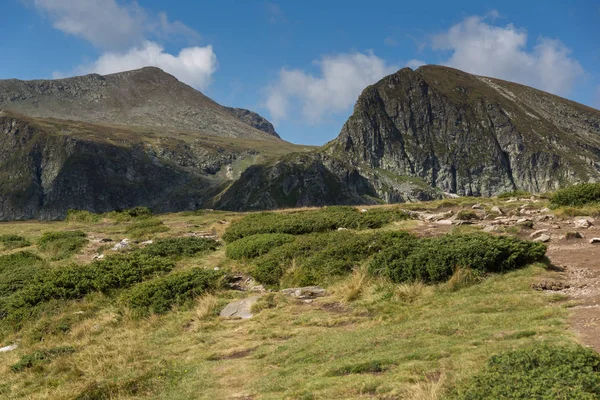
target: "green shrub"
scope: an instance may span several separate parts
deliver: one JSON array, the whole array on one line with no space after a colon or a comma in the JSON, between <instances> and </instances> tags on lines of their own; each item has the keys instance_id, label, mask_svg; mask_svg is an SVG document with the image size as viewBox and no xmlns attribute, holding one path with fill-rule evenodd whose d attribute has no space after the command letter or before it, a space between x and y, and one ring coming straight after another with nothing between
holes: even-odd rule
<instances>
[{"instance_id":1,"label":"green shrub","mask_svg":"<svg viewBox=\"0 0 600 400\"><path fill-rule=\"evenodd\" d=\"M146 315L152 313L165 313L169 311L173 305L182 305L190 302L198 296L217 289L221 287L225 276L223 272L219 271L207 270L200 268L194 268L187 271L175 273L136 285L128 292L124 294L123 299L126 304L132 309L141 314Z\"/></svg>"},{"instance_id":2,"label":"green shrub","mask_svg":"<svg viewBox=\"0 0 600 400\"><path fill-rule=\"evenodd\" d=\"M9 296L16 292L24 287L37 277L44 269L45 263L40 257L30 252L19 252L7 255L0 256L0 298Z\"/></svg>"},{"instance_id":3,"label":"green shrub","mask_svg":"<svg viewBox=\"0 0 600 400\"><path fill-rule=\"evenodd\" d=\"M330 371L328 375L331 376L341 376L353 374L378 373L384 372L389 369L389 362L372 361L356 364L346 366Z\"/></svg>"},{"instance_id":4,"label":"green shrub","mask_svg":"<svg viewBox=\"0 0 600 400\"><path fill-rule=\"evenodd\" d=\"M570 206L577 207L600 203L600 183L585 183L567 187L557 191L551 198L551 205L554 207Z\"/></svg>"},{"instance_id":5,"label":"green shrub","mask_svg":"<svg viewBox=\"0 0 600 400\"><path fill-rule=\"evenodd\" d=\"M66 222L91 223L96 223L100 221L101 215L85 210L71 210L73 209L67 211Z\"/></svg>"},{"instance_id":6,"label":"green shrub","mask_svg":"<svg viewBox=\"0 0 600 400\"><path fill-rule=\"evenodd\" d=\"M18 248L26 247L31 245L32 243L22 236L10 234L6 234L4 235L0 235L0 243L3 245L5 249L10 250Z\"/></svg>"},{"instance_id":7,"label":"green shrub","mask_svg":"<svg viewBox=\"0 0 600 400\"><path fill-rule=\"evenodd\" d=\"M129 221L136 219L144 219L149 218L153 216L151 209L147 207L135 207L135 208L123 210L116 210L106 214L106 217L116 220L120 222Z\"/></svg>"},{"instance_id":8,"label":"green shrub","mask_svg":"<svg viewBox=\"0 0 600 400\"><path fill-rule=\"evenodd\" d=\"M274 233L272 234L259 234L245 237L229 244L226 249L226 253L227 257L237 260L242 259L252 259L267 253L273 249L286 243L294 242L295 236L287 234L282 234Z\"/></svg>"},{"instance_id":9,"label":"green shrub","mask_svg":"<svg viewBox=\"0 0 600 400\"><path fill-rule=\"evenodd\" d=\"M217 241L207 238L186 237L184 238L174 238L160 239L138 251L149 256L166 257L175 257L173 258L193 256L198 254L216 250L220 245Z\"/></svg>"},{"instance_id":10,"label":"green shrub","mask_svg":"<svg viewBox=\"0 0 600 400\"><path fill-rule=\"evenodd\" d=\"M412 236L404 232L381 232L373 234L358 234L346 231L333 231L335 232L314 233L302 236L298 236L294 242L286 243L255 259L253 275L261 283L272 286L278 286L283 277L287 285L300 285L324 284L349 273L360 263L379 251L390 246L398 240Z\"/></svg>"},{"instance_id":11,"label":"green shrub","mask_svg":"<svg viewBox=\"0 0 600 400\"><path fill-rule=\"evenodd\" d=\"M527 348L511 351L491 357L485 369L474 377L460 384L449 397L454 399L471 400L488 399L492 400L513 399L539 399L543 400L560 399L600 399L600 355L590 349L579 346L560 347L545 345L535 345Z\"/></svg>"},{"instance_id":12,"label":"green shrub","mask_svg":"<svg viewBox=\"0 0 600 400\"><path fill-rule=\"evenodd\" d=\"M44 233L38 241L38 245L39 249L49 254L52 260L59 260L67 258L78 252L80 250L88 243L88 240L85 233L81 231L67 231L63 232L50 232Z\"/></svg>"},{"instance_id":13,"label":"green shrub","mask_svg":"<svg viewBox=\"0 0 600 400\"><path fill-rule=\"evenodd\" d=\"M479 219L478 214L471 210L462 210L458 212L457 217L458 220L470 220Z\"/></svg>"},{"instance_id":14,"label":"green shrub","mask_svg":"<svg viewBox=\"0 0 600 400\"><path fill-rule=\"evenodd\" d=\"M527 191L521 190L514 190L516 191L505 192L499 195L498 196L499 199L520 198L525 198L525 197L529 198L531 195L531 193Z\"/></svg>"},{"instance_id":15,"label":"green shrub","mask_svg":"<svg viewBox=\"0 0 600 400\"><path fill-rule=\"evenodd\" d=\"M165 232L171 230L166 226L164 225L162 221L156 218L145 218L134 222L127 227L126 231L129 236L134 239L138 239L145 240L152 238L155 234Z\"/></svg>"},{"instance_id":16,"label":"green shrub","mask_svg":"<svg viewBox=\"0 0 600 400\"><path fill-rule=\"evenodd\" d=\"M484 273L489 272L502 272L521 267L544 258L546 248L544 244L524 241L514 237L482 234L469 234L467 235L448 235L437 237L421 239L415 242L410 238L405 238L397 243L383 250L373 258L370 264L370 273L385 276L396 282L421 281L426 283L433 282L440 282L448 280L457 268L467 268Z\"/></svg>"},{"instance_id":17,"label":"green shrub","mask_svg":"<svg viewBox=\"0 0 600 400\"><path fill-rule=\"evenodd\" d=\"M223 235L223 240L229 243L251 235L270 233L277 233L299 235L317 232L323 232L335 230L339 228L358 229L378 228L395 220L407 219L409 215L397 209L371 209L363 214L353 207L341 206L331 206L322 209L309 211L301 211L289 213L283 213L267 212L252 214L232 224Z\"/></svg>"},{"instance_id":18,"label":"green shrub","mask_svg":"<svg viewBox=\"0 0 600 400\"><path fill-rule=\"evenodd\" d=\"M39 350L26 355L22 356L19 361L11 366L11 371L16 373L28 369L36 367L49 362L53 359L62 356L73 354L76 350L70 346L62 346L60 347L56 347L46 350Z\"/></svg>"}]
</instances>

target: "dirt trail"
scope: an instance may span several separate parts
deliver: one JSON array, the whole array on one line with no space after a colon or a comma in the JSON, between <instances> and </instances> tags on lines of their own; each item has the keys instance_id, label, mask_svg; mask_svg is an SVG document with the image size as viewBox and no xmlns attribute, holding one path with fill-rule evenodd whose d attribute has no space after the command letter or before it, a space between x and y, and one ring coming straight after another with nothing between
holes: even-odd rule
<instances>
[{"instance_id":1,"label":"dirt trail","mask_svg":"<svg viewBox=\"0 0 600 400\"><path fill-rule=\"evenodd\" d=\"M576 243L564 241L558 242L549 246L547 254L553 265L560 266L565 269L559 273L561 279L566 281L570 287L559 291L570 296L574 300L578 301L578 305L572 308L572 314L570 318L571 325L580 337L583 343L592 346L595 350L600 352L600 244L591 244L585 239L579 239ZM596 236L600 236L600 230L590 231L585 232ZM592 235L585 235L591 238Z\"/></svg>"}]
</instances>

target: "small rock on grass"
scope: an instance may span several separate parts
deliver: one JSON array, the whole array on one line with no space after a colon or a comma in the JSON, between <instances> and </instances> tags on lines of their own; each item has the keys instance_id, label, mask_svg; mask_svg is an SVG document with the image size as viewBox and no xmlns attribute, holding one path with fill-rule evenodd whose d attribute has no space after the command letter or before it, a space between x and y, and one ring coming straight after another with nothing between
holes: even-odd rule
<instances>
[{"instance_id":1,"label":"small rock on grass","mask_svg":"<svg viewBox=\"0 0 600 400\"><path fill-rule=\"evenodd\" d=\"M14 344L0 348L0 353L5 352L9 352L17 349L18 348L18 344L14 343L16 344Z\"/></svg>"},{"instance_id":2,"label":"small rock on grass","mask_svg":"<svg viewBox=\"0 0 600 400\"><path fill-rule=\"evenodd\" d=\"M247 298L235 301L228 304L220 313L220 317L247 319L252 317L253 315L251 311L252 306L256 303L261 296L259 294L255 296L251 296Z\"/></svg>"},{"instance_id":3,"label":"small rock on grass","mask_svg":"<svg viewBox=\"0 0 600 400\"><path fill-rule=\"evenodd\" d=\"M542 230L538 230L530 234L530 238L533 238L537 236L545 233L549 231L546 229L540 229Z\"/></svg>"},{"instance_id":4,"label":"small rock on grass","mask_svg":"<svg viewBox=\"0 0 600 400\"><path fill-rule=\"evenodd\" d=\"M282 293L298 299L309 299L326 295L325 289L321 287L317 286L308 286L310 287L290 288L281 290Z\"/></svg>"}]
</instances>

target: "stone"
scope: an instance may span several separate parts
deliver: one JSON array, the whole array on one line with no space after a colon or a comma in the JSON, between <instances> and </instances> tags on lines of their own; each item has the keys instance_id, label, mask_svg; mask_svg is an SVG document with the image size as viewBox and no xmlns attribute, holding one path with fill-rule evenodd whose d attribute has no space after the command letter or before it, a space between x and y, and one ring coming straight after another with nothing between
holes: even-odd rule
<instances>
[{"instance_id":1,"label":"stone","mask_svg":"<svg viewBox=\"0 0 600 400\"><path fill-rule=\"evenodd\" d=\"M583 229L587 229L594 225L593 224L592 221L591 221L587 219L582 219L575 221L575 228Z\"/></svg>"},{"instance_id":2,"label":"stone","mask_svg":"<svg viewBox=\"0 0 600 400\"><path fill-rule=\"evenodd\" d=\"M538 230L530 234L529 238L533 238L541 234L548 232L548 229L540 229L542 230Z\"/></svg>"},{"instance_id":3,"label":"stone","mask_svg":"<svg viewBox=\"0 0 600 400\"><path fill-rule=\"evenodd\" d=\"M442 225L452 225L454 221L446 219L447 220L443 220L435 221L435 224Z\"/></svg>"},{"instance_id":4,"label":"stone","mask_svg":"<svg viewBox=\"0 0 600 400\"><path fill-rule=\"evenodd\" d=\"M488 233L490 233L495 232L499 230L499 228L498 226L488 225L489 226L485 226L482 231Z\"/></svg>"},{"instance_id":5,"label":"stone","mask_svg":"<svg viewBox=\"0 0 600 400\"><path fill-rule=\"evenodd\" d=\"M342 227L340 227L336 230L339 231L346 231L349 229Z\"/></svg>"},{"instance_id":6,"label":"stone","mask_svg":"<svg viewBox=\"0 0 600 400\"><path fill-rule=\"evenodd\" d=\"M460 195L453 193L444 192L444 196L447 198L453 199L457 199L461 197Z\"/></svg>"},{"instance_id":7,"label":"stone","mask_svg":"<svg viewBox=\"0 0 600 400\"><path fill-rule=\"evenodd\" d=\"M368 210L363 208L363 209L360 210L361 213L365 213L369 211Z\"/></svg>"},{"instance_id":8,"label":"stone","mask_svg":"<svg viewBox=\"0 0 600 400\"><path fill-rule=\"evenodd\" d=\"M289 288L281 290L281 293L285 294L292 297L299 299L308 299L325 296L326 292L324 288L317 286L309 286L307 287L293 288Z\"/></svg>"},{"instance_id":9,"label":"stone","mask_svg":"<svg viewBox=\"0 0 600 400\"><path fill-rule=\"evenodd\" d=\"M590 244L600 243L600 238L593 238L590 240Z\"/></svg>"},{"instance_id":10,"label":"stone","mask_svg":"<svg viewBox=\"0 0 600 400\"><path fill-rule=\"evenodd\" d=\"M507 203L513 203L518 201L519 200L515 198L511 198L505 201Z\"/></svg>"},{"instance_id":11,"label":"stone","mask_svg":"<svg viewBox=\"0 0 600 400\"><path fill-rule=\"evenodd\" d=\"M479 203L475 204L472 207L472 209L476 209L480 210L483 209L483 206Z\"/></svg>"},{"instance_id":12,"label":"stone","mask_svg":"<svg viewBox=\"0 0 600 400\"><path fill-rule=\"evenodd\" d=\"M254 315L251 310L252 306L256 303L261 296L259 295L254 295L240 300L234 301L230 303L220 312L220 316L226 318L235 318L246 319L250 318Z\"/></svg>"},{"instance_id":13,"label":"stone","mask_svg":"<svg viewBox=\"0 0 600 400\"><path fill-rule=\"evenodd\" d=\"M546 207L546 208L541 209L540 212L541 213L550 213L551 211L550 209Z\"/></svg>"},{"instance_id":14,"label":"stone","mask_svg":"<svg viewBox=\"0 0 600 400\"><path fill-rule=\"evenodd\" d=\"M501 208L497 206L493 206L491 209L491 211L502 215L503 214L505 213L500 209Z\"/></svg>"},{"instance_id":15,"label":"stone","mask_svg":"<svg viewBox=\"0 0 600 400\"><path fill-rule=\"evenodd\" d=\"M533 240L535 242L541 242L543 243L548 242L552 239L551 238L550 236L546 234L543 234Z\"/></svg>"},{"instance_id":16,"label":"stone","mask_svg":"<svg viewBox=\"0 0 600 400\"><path fill-rule=\"evenodd\" d=\"M585 238L585 236L579 232L567 232L565 236L565 237L567 240L572 239L581 239Z\"/></svg>"},{"instance_id":17,"label":"stone","mask_svg":"<svg viewBox=\"0 0 600 400\"><path fill-rule=\"evenodd\" d=\"M153 240L146 240L148 241L144 241L139 244L143 246L147 245L152 244L153 244Z\"/></svg>"},{"instance_id":18,"label":"stone","mask_svg":"<svg viewBox=\"0 0 600 400\"><path fill-rule=\"evenodd\" d=\"M122 239L120 242L115 245L112 249L114 251L118 251L123 250L129 247L129 239Z\"/></svg>"},{"instance_id":19,"label":"stone","mask_svg":"<svg viewBox=\"0 0 600 400\"><path fill-rule=\"evenodd\" d=\"M18 348L18 344L14 343L16 344L14 344L0 348L0 353L7 352L9 352L17 349Z\"/></svg>"},{"instance_id":20,"label":"stone","mask_svg":"<svg viewBox=\"0 0 600 400\"><path fill-rule=\"evenodd\" d=\"M92 259L93 260L101 260L105 258L106 257L102 254L95 254Z\"/></svg>"},{"instance_id":21,"label":"stone","mask_svg":"<svg viewBox=\"0 0 600 400\"><path fill-rule=\"evenodd\" d=\"M265 292L266 290L263 285L256 285L258 286L253 286L248 290L255 292Z\"/></svg>"},{"instance_id":22,"label":"stone","mask_svg":"<svg viewBox=\"0 0 600 400\"><path fill-rule=\"evenodd\" d=\"M562 227L559 225L552 225L551 228L554 229L559 229Z\"/></svg>"}]
</instances>

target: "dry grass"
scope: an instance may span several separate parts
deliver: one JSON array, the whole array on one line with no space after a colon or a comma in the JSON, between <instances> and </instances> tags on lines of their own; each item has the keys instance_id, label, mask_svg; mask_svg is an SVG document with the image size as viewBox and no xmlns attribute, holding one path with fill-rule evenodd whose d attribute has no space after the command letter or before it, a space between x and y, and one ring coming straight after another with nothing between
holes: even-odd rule
<instances>
[{"instance_id":1,"label":"dry grass","mask_svg":"<svg viewBox=\"0 0 600 400\"><path fill-rule=\"evenodd\" d=\"M366 287L370 282L371 279L369 275L366 267L362 266L362 267L355 268L349 278L340 283L333 288L333 292L345 302L351 302L357 300L362 294Z\"/></svg>"},{"instance_id":2,"label":"dry grass","mask_svg":"<svg viewBox=\"0 0 600 400\"><path fill-rule=\"evenodd\" d=\"M426 381L415 384L410 390L410 394L405 398L408 400L443 400L446 389L445 385L446 381L445 375L441 373L434 373Z\"/></svg>"},{"instance_id":3,"label":"dry grass","mask_svg":"<svg viewBox=\"0 0 600 400\"><path fill-rule=\"evenodd\" d=\"M219 304L217 299L213 294L208 294L203 296L198 300L197 305L195 309L195 314L198 320L202 320L206 319L215 315L215 312Z\"/></svg>"}]
</instances>

